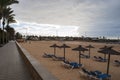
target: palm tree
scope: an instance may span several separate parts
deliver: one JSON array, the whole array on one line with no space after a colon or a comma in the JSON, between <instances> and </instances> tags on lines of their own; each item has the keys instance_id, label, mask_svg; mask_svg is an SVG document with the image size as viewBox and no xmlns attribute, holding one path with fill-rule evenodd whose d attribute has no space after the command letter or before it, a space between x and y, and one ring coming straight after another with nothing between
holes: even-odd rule
<instances>
[{"instance_id":1,"label":"palm tree","mask_svg":"<svg viewBox=\"0 0 120 80\"><path fill-rule=\"evenodd\" d=\"M21 35L18 31L15 35L16 39L21 39L22 37L22 33Z\"/></svg>"},{"instance_id":2,"label":"palm tree","mask_svg":"<svg viewBox=\"0 0 120 80\"><path fill-rule=\"evenodd\" d=\"M15 0L0 0L0 22L2 18L4 13L3 12L4 8L5 8L13 4L19 3L19 1Z\"/></svg>"},{"instance_id":3,"label":"palm tree","mask_svg":"<svg viewBox=\"0 0 120 80\"><path fill-rule=\"evenodd\" d=\"M15 31L14 28L13 28L9 26L6 28L7 32L7 36L8 34L7 39L9 38L9 40L13 40L14 39L14 35Z\"/></svg>"},{"instance_id":4,"label":"palm tree","mask_svg":"<svg viewBox=\"0 0 120 80\"><path fill-rule=\"evenodd\" d=\"M3 0L0 0L0 45L2 43L1 39L2 39L1 35L2 37L2 32L1 25L2 13L1 2Z\"/></svg>"},{"instance_id":5,"label":"palm tree","mask_svg":"<svg viewBox=\"0 0 120 80\"><path fill-rule=\"evenodd\" d=\"M11 10L11 8L9 7L5 9L5 8L3 12L4 12L4 15L3 15L3 23L6 23L6 28L5 28L7 32L6 32L6 42L8 42L9 34L10 32L8 32L9 26L10 23L14 23L17 22L15 21L14 16L16 15L11 13L13 13L13 10ZM3 30L5 26L4 26L5 24L3 24ZM8 28L8 29L7 29Z\"/></svg>"},{"instance_id":6,"label":"palm tree","mask_svg":"<svg viewBox=\"0 0 120 80\"><path fill-rule=\"evenodd\" d=\"M11 14L10 16L9 14L6 20L7 22L6 21L6 26L9 26L9 24L14 23L16 23L16 20L14 18L15 14Z\"/></svg>"},{"instance_id":7,"label":"palm tree","mask_svg":"<svg viewBox=\"0 0 120 80\"><path fill-rule=\"evenodd\" d=\"M2 31L0 27L0 43L1 45L1 41L2 37L1 38L2 35Z\"/></svg>"},{"instance_id":8,"label":"palm tree","mask_svg":"<svg viewBox=\"0 0 120 80\"><path fill-rule=\"evenodd\" d=\"M4 45L4 32L5 20L5 15L4 17L5 13L4 10L7 8L9 8L7 7L13 4L19 3L19 1L15 0L0 0L0 23L1 25L1 20L3 20L2 25L3 23L3 34L2 32L3 36L2 34L3 39L2 43L3 42Z\"/></svg>"},{"instance_id":9,"label":"palm tree","mask_svg":"<svg viewBox=\"0 0 120 80\"><path fill-rule=\"evenodd\" d=\"M9 37L11 36L11 31L10 33L11 29L11 28L9 24L11 23L15 23L16 21L13 16L14 15L10 15L7 19L7 23L6 28L5 28L7 32L7 37L6 35L7 41L12 38ZM12 35L13 35L13 34L12 33Z\"/></svg>"},{"instance_id":10,"label":"palm tree","mask_svg":"<svg viewBox=\"0 0 120 80\"><path fill-rule=\"evenodd\" d=\"M6 34L6 38L5 37L4 32L5 26L7 22L10 15L14 15L11 13L13 13L13 9L12 11L10 7L7 8L4 8L3 11L4 14L2 15L3 17L3 23L2 21L3 29L3 42L6 40L6 43L8 41L7 38L7 31ZM4 39L5 39L5 40L4 41Z\"/></svg>"}]
</instances>

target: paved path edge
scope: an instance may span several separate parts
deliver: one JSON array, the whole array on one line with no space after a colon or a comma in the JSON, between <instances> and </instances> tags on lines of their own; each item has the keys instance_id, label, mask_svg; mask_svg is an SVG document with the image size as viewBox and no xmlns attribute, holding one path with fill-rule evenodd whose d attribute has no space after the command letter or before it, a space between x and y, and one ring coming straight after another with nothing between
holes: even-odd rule
<instances>
[{"instance_id":1,"label":"paved path edge","mask_svg":"<svg viewBox=\"0 0 120 80\"><path fill-rule=\"evenodd\" d=\"M32 76L34 80L59 80L54 76L41 65L38 61L29 54L29 52L22 47L21 48L21 44L20 46L19 44L16 40L16 43L18 50L22 57L25 62L26 65Z\"/></svg>"}]
</instances>

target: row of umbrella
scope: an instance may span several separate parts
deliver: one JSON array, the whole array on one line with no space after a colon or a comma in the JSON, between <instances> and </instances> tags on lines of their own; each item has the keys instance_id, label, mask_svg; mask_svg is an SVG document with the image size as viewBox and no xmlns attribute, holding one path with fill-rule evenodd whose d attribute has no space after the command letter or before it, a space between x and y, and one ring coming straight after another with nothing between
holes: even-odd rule
<instances>
[{"instance_id":1,"label":"row of umbrella","mask_svg":"<svg viewBox=\"0 0 120 80\"><path fill-rule=\"evenodd\" d=\"M94 47L90 45L89 46L85 46L87 47L85 48L80 45L79 46L71 50L79 51L79 65L81 63L80 54L81 56L81 51L89 51L89 58L90 56L90 49L93 48L94 48ZM64 50L63 49L64 53L64 61L65 59L65 48L70 48L70 46L69 46L65 44L64 44L60 46L59 46L55 44L54 44L49 47L53 47L54 49L54 55L56 55L56 48L63 48ZM89 49L86 49L87 48Z\"/></svg>"},{"instance_id":2,"label":"row of umbrella","mask_svg":"<svg viewBox=\"0 0 120 80\"><path fill-rule=\"evenodd\" d=\"M102 53L104 54L104 58L106 58L106 54L108 54L108 59L107 68L107 72L105 73L109 74L109 70L110 60L110 56L113 55L120 55L120 52L118 52L112 49L113 47L112 46L108 47L109 46L105 46L99 49L101 50L97 52ZM80 45L77 47L72 49L72 50L77 51L79 51L79 64L81 64L81 56L80 58L81 54L81 51L85 52L83 51L89 51L89 58L90 56L90 49L95 47L91 46L93 45L86 46L86 48L85 48ZM64 44L61 46L59 46L55 44L54 44L49 47L53 47L54 49L54 55L56 55L56 48L63 48L64 52L64 61L65 59L65 48L70 48L70 46L69 46L65 44ZM87 48L89 49L86 49Z\"/></svg>"},{"instance_id":3,"label":"row of umbrella","mask_svg":"<svg viewBox=\"0 0 120 80\"><path fill-rule=\"evenodd\" d=\"M69 46L65 44L64 44L61 46L59 46L55 44L54 44L49 47L53 47L54 49L54 55L56 55L56 48L63 48L64 50L64 61L65 59L65 48L70 48L70 46Z\"/></svg>"}]
</instances>

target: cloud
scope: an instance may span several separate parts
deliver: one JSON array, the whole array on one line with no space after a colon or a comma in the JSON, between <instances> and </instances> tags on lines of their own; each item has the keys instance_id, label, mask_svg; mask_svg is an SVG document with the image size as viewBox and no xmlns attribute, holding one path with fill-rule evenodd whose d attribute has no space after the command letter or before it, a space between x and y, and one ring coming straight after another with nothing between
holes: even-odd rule
<instances>
[{"instance_id":1,"label":"cloud","mask_svg":"<svg viewBox=\"0 0 120 80\"><path fill-rule=\"evenodd\" d=\"M14 27L17 33L18 32L19 32L23 34L24 35L36 35L51 36L78 36L78 33L76 33L78 28L78 26L66 26L60 25L46 24L41 24L33 23L24 22L24 23L11 25Z\"/></svg>"},{"instance_id":2,"label":"cloud","mask_svg":"<svg viewBox=\"0 0 120 80\"><path fill-rule=\"evenodd\" d=\"M114 0L102 0L99 2L100 1L93 2L91 2L95 0L90 1L86 2L88 4L89 2L89 6L92 6L88 8L85 8L90 10L87 10L89 16L91 17L91 20L87 23L86 27L90 29L89 30L85 30L81 32L80 28L78 31L79 31L81 35L83 35L82 32L84 33L87 32L90 37L90 35L94 36L92 35L97 36L105 36L103 35L108 36L120 36L120 25L119 20L120 22L120 15L119 17L120 11L119 12L120 6L120 1L118 0L112 1ZM92 14L92 15L89 15L89 14ZM86 1L88 0L84 0ZM84 24L83 26L85 26Z\"/></svg>"},{"instance_id":3,"label":"cloud","mask_svg":"<svg viewBox=\"0 0 120 80\"><path fill-rule=\"evenodd\" d=\"M77 29L79 29L74 31L75 35L79 33L79 36L82 36L84 32L89 33L91 33L88 35L100 36L106 34L106 32L108 33L112 32L111 35L116 35L116 34L120 35L120 33L118 33L120 30L120 25L119 20L120 22L120 15L119 17L120 11L120 1L118 0L68 0L70 1L66 0L20 0L20 2L18 5L14 5L12 6L15 11L16 17L16 18L19 22L20 26L26 26L35 27L34 29L38 30L40 29L48 31L48 35L50 32L51 34L52 35L57 33L52 31L57 28L60 34L62 33L62 29L65 30L66 34L73 35L68 32L68 34L66 29L73 31L73 27L69 27L72 26L77 26ZM62 27L65 26L64 28ZM25 25L24 23L25 21ZM67 29L66 27L67 25Z\"/></svg>"}]
</instances>

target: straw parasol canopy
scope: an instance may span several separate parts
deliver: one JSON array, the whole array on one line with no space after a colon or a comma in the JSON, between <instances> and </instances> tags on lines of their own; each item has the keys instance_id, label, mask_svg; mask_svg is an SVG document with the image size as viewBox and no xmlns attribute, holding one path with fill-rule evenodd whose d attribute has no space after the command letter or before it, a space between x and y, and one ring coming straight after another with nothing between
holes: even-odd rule
<instances>
[{"instance_id":1,"label":"straw parasol canopy","mask_svg":"<svg viewBox=\"0 0 120 80\"><path fill-rule=\"evenodd\" d=\"M104 50L103 54L104 53L104 59L106 59L106 53L108 53L108 50L106 49L111 48L105 45L105 46L100 48L101 50ZM111 46L112 47L112 46ZM98 52L99 52L99 51Z\"/></svg>"},{"instance_id":2,"label":"straw parasol canopy","mask_svg":"<svg viewBox=\"0 0 120 80\"><path fill-rule=\"evenodd\" d=\"M110 59L111 55L120 55L120 52L118 52L112 49L112 45L111 47L106 47L106 48L99 51L97 51L104 54L108 54L108 59L107 68L107 72L105 73L109 74L109 69Z\"/></svg>"},{"instance_id":3,"label":"straw parasol canopy","mask_svg":"<svg viewBox=\"0 0 120 80\"><path fill-rule=\"evenodd\" d=\"M81 62L81 51L85 51L89 50L85 48L80 45L77 47L72 49L72 50L79 51L79 65Z\"/></svg>"},{"instance_id":4,"label":"straw parasol canopy","mask_svg":"<svg viewBox=\"0 0 120 80\"><path fill-rule=\"evenodd\" d=\"M59 47L64 49L64 61L65 59L65 48L69 48L71 47L65 44L64 44L61 46Z\"/></svg>"},{"instance_id":5,"label":"straw parasol canopy","mask_svg":"<svg viewBox=\"0 0 120 80\"><path fill-rule=\"evenodd\" d=\"M56 48L59 48L59 46L55 44L51 45L50 47L54 48L54 56L56 53Z\"/></svg>"},{"instance_id":6,"label":"straw parasol canopy","mask_svg":"<svg viewBox=\"0 0 120 80\"><path fill-rule=\"evenodd\" d=\"M91 46L93 45L89 45L85 47L88 48L89 54L89 59L90 57L90 49L95 47Z\"/></svg>"}]
</instances>

